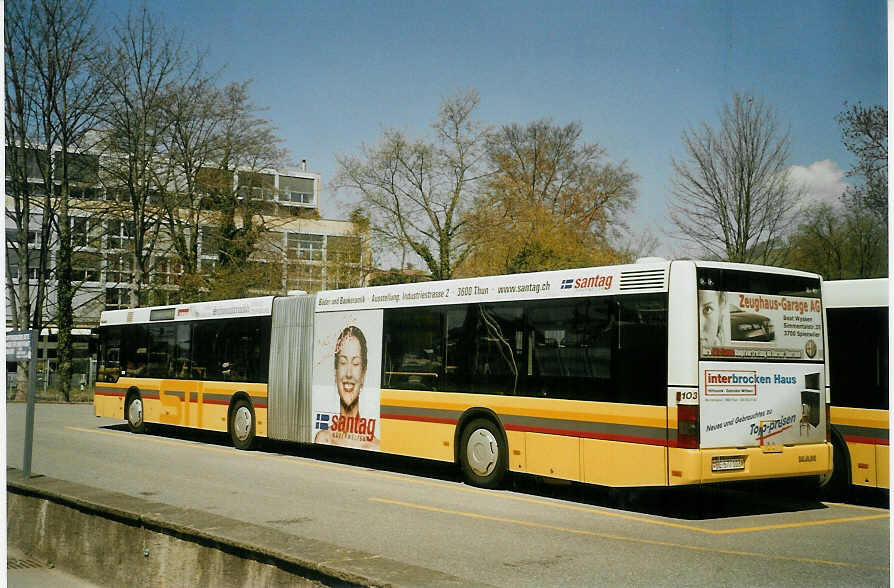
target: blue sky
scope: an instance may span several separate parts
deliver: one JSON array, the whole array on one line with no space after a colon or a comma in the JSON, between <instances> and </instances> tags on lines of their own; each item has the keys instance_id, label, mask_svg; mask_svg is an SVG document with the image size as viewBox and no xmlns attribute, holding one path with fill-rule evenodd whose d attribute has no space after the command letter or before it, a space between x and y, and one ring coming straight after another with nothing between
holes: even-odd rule
<instances>
[{"instance_id":1,"label":"blue sky","mask_svg":"<svg viewBox=\"0 0 894 588\"><path fill-rule=\"evenodd\" d=\"M611 161L624 161L640 176L634 225L649 229L664 241L658 254L671 255L679 248L662 236L672 173L671 156L682 157L681 131L705 121L715 125L720 109L736 91L750 91L776 107L780 124L791 131L791 166L815 199L836 198L852 159L842 146L836 118L845 101L887 105L886 6L884 0L763 2L727 1L633 2L336 2L195 0L178 2L156 0L149 9L206 52L209 69L222 69L221 82L254 78L251 90L255 103L269 107L264 115L273 122L295 162L307 158L309 169L323 175L323 215L334 219L344 214L327 185L336 171L336 154L358 153L362 142L374 143L386 128L400 128L416 136L426 133L442 98L464 88L477 88L481 99L478 115L486 123L528 122L547 117L560 124L579 120L586 141L600 143ZM100 0L100 8L124 14L127 3Z\"/></svg>"}]
</instances>

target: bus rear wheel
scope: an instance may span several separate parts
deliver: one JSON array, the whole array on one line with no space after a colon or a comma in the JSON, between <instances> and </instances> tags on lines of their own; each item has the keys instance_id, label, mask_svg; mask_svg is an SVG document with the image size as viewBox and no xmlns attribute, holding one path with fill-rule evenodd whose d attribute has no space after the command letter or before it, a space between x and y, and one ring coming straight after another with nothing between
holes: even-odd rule
<instances>
[{"instance_id":1,"label":"bus rear wheel","mask_svg":"<svg viewBox=\"0 0 894 588\"><path fill-rule=\"evenodd\" d=\"M506 472L508 460L508 451L502 433L495 423L489 419L479 418L470 422L463 430L460 442L460 460L461 468L465 481L471 485L487 488L498 488Z\"/></svg>"},{"instance_id":2,"label":"bus rear wheel","mask_svg":"<svg viewBox=\"0 0 894 588\"><path fill-rule=\"evenodd\" d=\"M124 411L129 430L133 433L142 434L146 432L146 425L144 419L144 415L142 398L139 393L134 393L128 396Z\"/></svg>"},{"instance_id":3,"label":"bus rear wheel","mask_svg":"<svg viewBox=\"0 0 894 588\"><path fill-rule=\"evenodd\" d=\"M234 405L230 413L229 426L229 431L234 445L237 449L246 450L251 448L255 439L255 417L254 412L249 402L243 399L239 399Z\"/></svg>"}]
</instances>

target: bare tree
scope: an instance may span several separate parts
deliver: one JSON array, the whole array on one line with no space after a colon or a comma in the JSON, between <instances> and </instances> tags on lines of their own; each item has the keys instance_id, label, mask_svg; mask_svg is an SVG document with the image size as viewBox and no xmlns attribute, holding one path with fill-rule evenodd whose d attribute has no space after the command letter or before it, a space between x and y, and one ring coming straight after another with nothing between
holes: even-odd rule
<instances>
[{"instance_id":1,"label":"bare tree","mask_svg":"<svg viewBox=\"0 0 894 588\"><path fill-rule=\"evenodd\" d=\"M879 105L865 107L859 103L852 106L835 118L841 127L845 147L857 157L857 161L848 173L849 176L862 178L862 183L856 187L849 189L844 198L852 205L864 207L873 212L886 224L888 215L888 187L887 146L888 134L887 109Z\"/></svg>"},{"instance_id":2,"label":"bare tree","mask_svg":"<svg viewBox=\"0 0 894 588\"><path fill-rule=\"evenodd\" d=\"M338 170L333 181L335 189L345 189L357 194L369 213L371 232L397 250L407 247L422 259L434 279L450 279L471 250L464 229L464 214L470 205L476 180L480 179L480 167L485 156L484 145L487 130L472 118L479 101L478 93L470 90L444 100L441 105L438 120L433 124L434 140L410 139L402 131L386 130L379 144L373 147L363 146L361 156L338 156Z\"/></svg>"},{"instance_id":3,"label":"bare tree","mask_svg":"<svg viewBox=\"0 0 894 588\"><path fill-rule=\"evenodd\" d=\"M102 144L104 153L102 174L107 190L116 196L121 205L117 212L127 228L132 276L130 290L130 306L138 306L149 274L161 225L159 212L164 185L164 141L171 124L169 107L176 92L195 76L201 60L188 61L187 53L180 42L152 18L145 6L137 15L130 14L124 22L115 28L113 44L108 50L102 75L109 88L109 98L101 116L105 127Z\"/></svg>"},{"instance_id":4,"label":"bare tree","mask_svg":"<svg viewBox=\"0 0 894 588\"><path fill-rule=\"evenodd\" d=\"M719 127L715 129L705 123L698 129L691 129L682 133L683 145L687 156L685 160L673 159L674 175L672 183L675 200L668 203L670 217L679 238L696 246L701 254L728 261L757 263L774 265L784 262L787 251L784 238L790 226L792 212L798 204L800 193L790 182L787 172L789 136L779 130L774 110L763 101L748 94L735 93L731 104L724 105Z\"/></svg>"},{"instance_id":5,"label":"bare tree","mask_svg":"<svg viewBox=\"0 0 894 588\"><path fill-rule=\"evenodd\" d=\"M208 196L207 201L215 216L218 229L218 260L221 267L237 266L248 261L260 236L270 228L263 217L263 200L272 196L274 189L271 176L265 172L283 165L287 154L269 121L255 115L260 108L251 103L248 91L249 82L228 84L222 91L220 109L217 115L220 120L214 139L213 151L214 175L209 175L201 187Z\"/></svg>"},{"instance_id":6,"label":"bare tree","mask_svg":"<svg viewBox=\"0 0 894 588\"><path fill-rule=\"evenodd\" d=\"M204 282L199 270L200 242L201 229L208 216L203 207L203 200L208 196L201 186L203 171L209 167L214 156L216 132L221 123L220 111L221 93L212 84L211 79L200 79L174 93L169 106L170 128L165 137L167 154L162 205L163 211L162 221L176 261L167 261L175 264L182 274L179 291L180 300L192 300L198 296Z\"/></svg>"},{"instance_id":7,"label":"bare tree","mask_svg":"<svg viewBox=\"0 0 894 588\"><path fill-rule=\"evenodd\" d=\"M27 49L30 25L32 17L27 2L12 0L5 3L4 33L5 37L5 171L7 178L6 196L13 204L6 207L6 217L13 222L16 230L15 238L11 239L8 231L6 242L6 272L7 308L16 329L25 330L32 326L32 308L36 307L37 328L41 327L43 299L32 299L29 276L33 253L28 243L36 195L32 191L32 185L28 178L38 174L30 171L39 167L39 153L31 142L35 123L32 92L30 86L34 76L32 57ZM24 399L27 390L26 367L22 362L17 365L17 399Z\"/></svg>"},{"instance_id":8,"label":"bare tree","mask_svg":"<svg viewBox=\"0 0 894 588\"><path fill-rule=\"evenodd\" d=\"M67 400L70 387L72 309L71 248L69 217L70 170L71 150L87 122L96 99L97 88L89 73L90 60L94 54L94 39L90 21L91 2L87 1L35 0L15 0L5 5L7 162L13 206L7 213L16 226L17 238L6 243L20 270L17 289L9 289L14 322L20 329L28 325L37 331L42 327L49 286L50 250L58 237L56 297L62 393ZM34 206L41 208L39 237L32 241L40 247L35 253L30 246ZM28 281L36 264L36 292L32 292ZM11 286L15 277L7 275ZM37 265L32 259L37 252Z\"/></svg>"},{"instance_id":9,"label":"bare tree","mask_svg":"<svg viewBox=\"0 0 894 588\"><path fill-rule=\"evenodd\" d=\"M75 182L93 184L99 179L84 155L73 152L79 139L89 126L95 123L95 113L104 88L91 71L99 52L92 22L92 1L42 0L37 3L38 18L32 34L33 52L38 56L35 63L43 84L46 105L50 110L58 141L53 163L54 177L59 183L56 231L60 237L56 261L57 286L56 293L56 322L58 329L57 350L61 393L66 400L70 400L70 393L73 355L71 333L74 322L73 304L76 288L73 278L70 199Z\"/></svg>"}]
</instances>

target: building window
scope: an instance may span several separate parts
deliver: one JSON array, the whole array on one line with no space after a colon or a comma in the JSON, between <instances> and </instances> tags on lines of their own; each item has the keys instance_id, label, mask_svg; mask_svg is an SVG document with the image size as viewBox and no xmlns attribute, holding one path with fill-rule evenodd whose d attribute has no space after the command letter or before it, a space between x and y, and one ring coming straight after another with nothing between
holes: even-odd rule
<instances>
[{"instance_id":1,"label":"building window","mask_svg":"<svg viewBox=\"0 0 894 588\"><path fill-rule=\"evenodd\" d=\"M98 249L102 247L101 239L103 231L102 223L96 220L90 219L86 217L73 217L71 220L71 238L73 247L89 247Z\"/></svg>"},{"instance_id":2,"label":"building window","mask_svg":"<svg viewBox=\"0 0 894 588\"><path fill-rule=\"evenodd\" d=\"M308 193L285 191L280 197L281 201L302 204L313 204L313 194Z\"/></svg>"},{"instance_id":3,"label":"building window","mask_svg":"<svg viewBox=\"0 0 894 588\"><path fill-rule=\"evenodd\" d=\"M201 250L203 256L217 256L220 248L219 232L217 228L211 228L205 227L201 229Z\"/></svg>"},{"instance_id":4,"label":"building window","mask_svg":"<svg viewBox=\"0 0 894 588\"><path fill-rule=\"evenodd\" d=\"M107 224L106 234L108 235L108 249L125 249L129 247L134 235L134 225L133 221L109 220Z\"/></svg>"},{"instance_id":5,"label":"building window","mask_svg":"<svg viewBox=\"0 0 894 588\"><path fill-rule=\"evenodd\" d=\"M290 290L303 290L309 292L316 292L322 289L322 266L309 264L289 264L288 271L287 288Z\"/></svg>"},{"instance_id":6,"label":"building window","mask_svg":"<svg viewBox=\"0 0 894 588\"><path fill-rule=\"evenodd\" d=\"M6 260L8 271L7 276L11 279L16 281L19 277L19 259L17 251L7 248L6 256Z\"/></svg>"},{"instance_id":7,"label":"building window","mask_svg":"<svg viewBox=\"0 0 894 588\"><path fill-rule=\"evenodd\" d=\"M179 261L174 258L157 258L155 264L154 270L151 277L152 283L158 285L177 285L179 282L179 278L182 274L182 267Z\"/></svg>"},{"instance_id":8,"label":"building window","mask_svg":"<svg viewBox=\"0 0 894 588\"><path fill-rule=\"evenodd\" d=\"M72 280L81 280L89 282L100 282L101 266L102 260L99 254L87 252L74 252L72 255Z\"/></svg>"},{"instance_id":9,"label":"building window","mask_svg":"<svg viewBox=\"0 0 894 588\"><path fill-rule=\"evenodd\" d=\"M279 198L281 202L308 205L313 205L314 201L315 185L315 180L308 178L302 178L283 175L279 175L279 188L281 193Z\"/></svg>"},{"instance_id":10,"label":"building window","mask_svg":"<svg viewBox=\"0 0 894 588\"><path fill-rule=\"evenodd\" d=\"M127 308L129 307L129 292L128 288L106 288L106 293L105 310L115 310Z\"/></svg>"},{"instance_id":11,"label":"building window","mask_svg":"<svg viewBox=\"0 0 894 588\"><path fill-rule=\"evenodd\" d=\"M133 276L133 269L132 260L129 255L113 255L108 258L107 265L107 269L106 282L127 283L132 282Z\"/></svg>"},{"instance_id":12,"label":"building window","mask_svg":"<svg viewBox=\"0 0 894 588\"><path fill-rule=\"evenodd\" d=\"M289 260L299 260L322 261L325 236L299 233L289 233L287 239L287 251Z\"/></svg>"},{"instance_id":13,"label":"building window","mask_svg":"<svg viewBox=\"0 0 894 588\"><path fill-rule=\"evenodd\" d=\"M28 274L29 280L36 280L40 279L40 274L39 270L40 262L40 255L36 251L31 254L28 264ZM43 280L50 280L50 272L49 267L45 267L43 273ZM48 266L51 260L47 260Z\"/></svg>"},{"instance_id":14,"label":"building window","mask_svg":"<svg viewBox=\"0 0 894 588\"><path fill-rule=\"evenodd\" d=\"M326 256L328 262L356 264L360 262L361 258L361 241L359 237L353 236L343 236L333 235L327 237Z\"/></svg>"}]
</instances>

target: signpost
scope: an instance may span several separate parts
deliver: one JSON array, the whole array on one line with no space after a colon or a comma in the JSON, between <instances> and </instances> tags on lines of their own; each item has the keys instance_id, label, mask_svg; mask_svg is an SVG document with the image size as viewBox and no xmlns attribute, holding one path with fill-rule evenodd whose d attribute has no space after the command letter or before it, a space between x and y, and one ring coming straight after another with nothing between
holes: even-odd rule
<instances>
[{"instance_id":1,"label":"signpost","mask_svg":"<svg viewBox=\"0 0 894 588\"><path fill-rule=\"evenodd\" d=\"M26 416L25 443L23 471L26 478L30 477L31 471L36 383L37 334L33 330L28 331L15 331L7 332L6 339L7 361L28 361L29 365L28 390Z\"/></svg>"}]
</instances>

